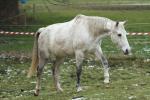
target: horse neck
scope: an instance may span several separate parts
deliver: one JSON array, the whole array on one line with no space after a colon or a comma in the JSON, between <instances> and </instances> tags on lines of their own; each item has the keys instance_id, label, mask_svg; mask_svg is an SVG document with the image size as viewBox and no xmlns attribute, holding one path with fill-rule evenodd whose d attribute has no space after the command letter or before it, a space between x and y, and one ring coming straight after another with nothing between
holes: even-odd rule
<instances>
[{"instance_id":1,"label":"horse neck","mask_svg":"<svg viewBox=\"0 0 150 100\"><path fill-rule=\"evenodd\" d=\"M108 19L106 19L104 26L104 30L110 32L112 32L114 29L114 27L116 23L115 21Z\"/></svg>"},{"instance_id":2,"label":"horse neck","mask_svg":"<svg viewBox=\"0 0 150 100\"><path fill-rule=\"evenodd\" d=\"M112 32L112 26L113 28L114 22L112 20L105 18L101 17L98 17L88 20L89 30L91 34L94 38L98 38L101 37L102 38L110 34L109 33L111 30Z\"/></svg>"}]
</instances>

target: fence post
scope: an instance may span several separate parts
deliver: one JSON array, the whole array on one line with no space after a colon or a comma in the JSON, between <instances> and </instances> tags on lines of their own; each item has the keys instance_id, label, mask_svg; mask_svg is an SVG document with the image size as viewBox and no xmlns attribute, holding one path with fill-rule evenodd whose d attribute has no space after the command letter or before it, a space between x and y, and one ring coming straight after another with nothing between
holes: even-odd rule
<instances>
[{"instance_id":1,"label":"fence post","mask_svg":"<svg viewBox=\"0 0 150 100\"><path fill-rule=\"evenodd\" d=\"M33 4L33 17L35 20L35 10L36 10L35 6L36 6L34 2Z\"/></svg>"}]
</instances>

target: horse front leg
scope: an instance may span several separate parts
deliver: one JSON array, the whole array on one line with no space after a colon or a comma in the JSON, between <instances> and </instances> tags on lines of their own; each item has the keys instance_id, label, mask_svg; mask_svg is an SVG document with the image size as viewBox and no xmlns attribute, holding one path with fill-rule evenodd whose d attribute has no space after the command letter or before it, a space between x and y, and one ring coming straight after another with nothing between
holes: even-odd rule
<instances>
[{"instance_id":1,"label":"horse front leg","mask_svg":"<svg viewBox=\"0 0 150 100\"><path fill-rule=\"evenodd\" d=\"M81 91L82 89L80 84L80 80L82 69L82 64L84 57L84 53L81 51L76 51L75 55L76 57L76 68L77 82L76 86L77 88L77 92Z\"/></svg>"},{"instance_id":2,"label":"horse front leg","mask_svg":"<svg viewBox=\"0 0 150 100\"><path fill-rule=\"evenodd\" d=\"M103 54L102 50L100 46L97 46L95 53L95 54L100 61L101 59L102 64L104 68L104 83L109 83L109 79L110 81L109 76L109 66L108 62L106 58Z\"/></svg>"},{"instance_id":3,"label":"horse front leg","mask_svg":"<svg viewBox=\"0 0 150 100\"><path fill-rule=\"evenodd\" d=\"M60 74L59 76L60 69L59 68L60 64L64 61L64 58L59 59L61 58L57 59L56 59L53 64L52 68L52 72L55 86L58 92L60 91L61 93L63 90L61 87L59 80Z\"/></svg>"}]
</instances>

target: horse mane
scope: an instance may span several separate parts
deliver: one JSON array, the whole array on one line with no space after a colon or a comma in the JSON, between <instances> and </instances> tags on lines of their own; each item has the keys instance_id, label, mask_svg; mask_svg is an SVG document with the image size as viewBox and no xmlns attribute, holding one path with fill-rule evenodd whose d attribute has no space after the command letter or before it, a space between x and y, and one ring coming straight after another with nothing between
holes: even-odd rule
<instances>
[{"instance_id":1,"label":"horse mane","mask_svg":"<svg viewBox=\"0 0 150 100\"><path fill-rule=\"evenodd\" d=\"M88 27L90 33L95 36L99 35L100 33L104 33L108 32L113 26L115 22L116 24L116 22L110 19L104 17L92 16L87 16L80 14L78 15L74 18L75 20L75 22L78 26L79 23L86 24L85 26L87 26L87 29Z\"/></svg>"}]
</instances>

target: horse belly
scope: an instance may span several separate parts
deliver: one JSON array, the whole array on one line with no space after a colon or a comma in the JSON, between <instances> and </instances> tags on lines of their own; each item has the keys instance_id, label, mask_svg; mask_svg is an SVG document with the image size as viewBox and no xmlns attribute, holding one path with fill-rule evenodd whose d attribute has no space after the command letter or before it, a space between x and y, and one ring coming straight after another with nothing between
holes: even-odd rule
<instances>
[{"instance_id":1,"label":"horse belly","mask_svg":"<svg viewBox=\"0 0 150 100\"><path fill-rule=\"evenodd\" d=\"M59 44L56 45L55 43L55 46L51 46L50 49L50 53L54 54L54 55L59 57L63 57L67 55L73 55L74 54L74 50L69 46L59 45L61 44L57 45Z\"/></svg>"},{"instance_id":2,"label":"horse belly","mask_svg":"<svg viewBox=\"0 0 150 100\"><path fill-rule=\"evenodd\" d=\"M69 34L67 34L55 33L55 35L50 37L50 42L49 46L50 52L55 54L56 56L60 56L73 55L74 54L73 45L72 47L73 43L72 45L72 40Z\"/></svg>"}]
</instances>

